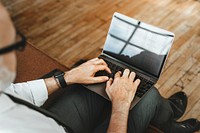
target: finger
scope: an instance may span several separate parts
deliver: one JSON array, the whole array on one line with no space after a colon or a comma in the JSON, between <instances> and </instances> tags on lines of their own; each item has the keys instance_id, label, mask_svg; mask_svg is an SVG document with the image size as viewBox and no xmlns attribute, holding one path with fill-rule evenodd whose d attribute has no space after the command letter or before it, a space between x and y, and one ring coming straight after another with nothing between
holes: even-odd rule
<instances>
[{"instance_id":1,"label":"finger","mask_svg":"<svg viewBox=\"0 0 200 133\"><path fill-rule=\"evenodd\" d=\"M115 75L114 77L115 79L121 76L121 72L119 70Z\"/></svg>"},{"instance_id":2,"label":"finger","mask_svg":"<svg viewBox=\"0 0 200 133\"><path fill-rule=\"evenodd\" d=\"M93 62L94 61L99 60L99 58L94 58L90 60L89 61L89 62Z\"/></svg>"},{"instance_id":3,"label":"finger","mask_svg":"<svg viewBox=\"0 0 200 133\"><path fill-rule=\"evenodd\" d=\"M129 69L125 69L123 73L123 76L121 77L129 77L130 71Z\"/></svg>"},{"instance_id":4,"label":"finger","mask_svg":"<svg viewBox=\"0 0 200 133\"><path fill-rule=\"evenodd\" d=\"M102 59L97 59L99 60L95 60L94 63L94 64L98 65L102 64L107 66L106 62Z\"/></svg>"},{"instance_id":5,"label":"finger","mask_svg":"<svg viewBox=\"0 0 200 133\"><path fill-rule=\"evenodd\" d=\"M103 65L96 65L95 68L95 72L103 70L108 71L106 72L111 73L110 67L109 69L107 66Z\"/></svg>"},{"instance_id":6,"label":"finger","mask_svg":"<svg viewBox=\"0 0 200 133\"><path fill-rule=\"evenodd\" d=\"M129 78L131 81L134 81L136 75L135 72L131 72Z\"/></svg>"},{"instance_id":7,"label":"finger","mask_svg":"<svg viewBox=\"0 0 200 133\"><path fill-rule=\"evenodd\" d=\"M111 85L113 81L113 79L111 78L107 81L106 85L106 89L108 89Z\"/></svg>"},{"instance_id":8,"label":"finger","mask_svg":"<svg viewBox=\"0 0 200 133\"><path fill-rule=\"evenodd\" d=\"M134 83L134 85L137 89L141 81L139 80L141 79L136 79Z\"/></svg>"},{"instance_id":9,"label":"finger","mask_svg":"<svg viewBox=\"0 0 200 133\"><path fill-rule=\"evenodd\" d=\"M108 81L110 79L106 76L99 76L97 77L93 77L92 81L94 82L92 83L99 83Z\"/></svg>"},{"instance_id":10,"label":"finger","mask_svg":"<svg viewBox=\"0 0 200 133\"><path fill-rule=\"evenodd\" d=\"M109 90L110 87L113 82L113 79L111 78L107 81L106 88L106 92L108 96L110 99L111 100L112 100L110 95Z\"/></svg>"},{"instance_id":11,"label":"finger","mask_svg":"<svg viewBox=\"0 0 200 133\"><path fill-rule=\"evenodd\" d=\"M93 64L93 61L98 60L98 58L94 58L94 59L89 60L86 62L80 65L83 66L90 64Z\"/></svg>"}]
</instances>

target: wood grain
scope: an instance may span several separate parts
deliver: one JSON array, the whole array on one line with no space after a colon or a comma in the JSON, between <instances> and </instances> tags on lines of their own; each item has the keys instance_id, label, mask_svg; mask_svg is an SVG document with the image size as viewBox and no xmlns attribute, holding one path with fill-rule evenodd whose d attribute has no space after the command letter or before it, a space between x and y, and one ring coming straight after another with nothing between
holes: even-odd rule
<instances>
[{"instance_id":1,"label":"wood grain","mask_svg":"<svg viewBox=\"0 0 200 133\"><path fill-rule=\"evenodd\" d=\"M185 115L180 119L182 120L192 117L200 119L200 40L200 2L196 0L114 0L34 0L0 0L8 8L17 28L25 34L33 45L69 68L76 62L81 59L90 59L99 55L103 46L112 16L114 12L119 12L129 16L165 29L174 32L176 36L174 44L171 51L164 70L160 79L156 85L163 96L167 97L176 92L181 90L187 93L189 100L188 106Z\"/></svg>"}]
</instances>

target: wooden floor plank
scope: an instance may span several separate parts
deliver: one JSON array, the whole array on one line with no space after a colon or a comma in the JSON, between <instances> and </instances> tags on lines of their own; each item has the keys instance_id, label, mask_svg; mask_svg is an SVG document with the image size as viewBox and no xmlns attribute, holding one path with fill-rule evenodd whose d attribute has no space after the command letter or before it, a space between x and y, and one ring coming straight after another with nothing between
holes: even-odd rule
<instances>
[{"instance_id":1,"label":"wooden floor plank","mask_svg":"<svg viewBox=\"0 0 200 133\"><path fill-rule=\"evenodd\" d=\"M179 91L183 91L186 87L189 83L190 84L191 81L195 79L193 78L196 78L197 75L200 70L200 64L199 62L195 62L197 63L194 63L192 67L189 69L187 73L185 73L185 75L180 78L178 82L175 83L173 87L168 90L170 91L165 91L166 95L165 93L165 96L168 97L174 93ZM187 94L189 94L188 92Z\"/></svg>"},{"instance_id":2,"label":"wooden floor plank","mask_svg":"<svg viewBox=\"0 0 200 133\"><path fill-rule=\"evenodd\" d=\"M158 83L161 87L164 83L165 85L168 79L169 81L169 76L170 78L173 74L174 76L175 71L180 68L180 66L184 63L185 63L186 60L191 57L194 52L200 48L200 45L198 45L198 40L197 42L195 41L196 37L192 37L187 43L186 41L184 46L183 44L182 47L175 53L170 57L168 61L171 62L171 63L167 69L166 67L166 69L163 73L161 78L158 82Z\"/></svg>"},{"instance_id":3,"label":"wooden floor plank","mask_svg":"<svg viewBox=\"0 0 200 133\"><path fill-rule=\"evenodd\" d=\"M199 93L198 93L200 90L200 86L199 88L200 82L197 81L200 81L200 76L196 76L198 77L194 78L193 83L192 81L189 87L189 84L185 90L184 88L184 92L185 92L187 93L189 97L188 98L188 104L185 115L184 115L182 119L185 119L191 117L196 116L196 118L197 118L199 114L198 113L194 114L191 113L193 112L191 108L192 108L198 103L199 99ZM188 90L190 90L191 93L189 94ZM192 90L194 91L191 91Z\"/></svg>"}]
</instances>

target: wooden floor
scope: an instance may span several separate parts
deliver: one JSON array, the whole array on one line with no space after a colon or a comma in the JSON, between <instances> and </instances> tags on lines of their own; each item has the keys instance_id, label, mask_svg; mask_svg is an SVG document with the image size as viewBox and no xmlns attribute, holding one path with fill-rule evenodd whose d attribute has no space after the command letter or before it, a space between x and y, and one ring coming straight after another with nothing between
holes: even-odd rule
<instances>
[{"instance_id":1,"label":"wooden floor","mask_svg":"<svg viewBox=\"0 0 200 133\"><path fill-rule=\"evenodd\" d=\"M110 22L112 16L115 11L122 13L140 20L160 27L172 31L177 35L163 73L159 81L156 85L163 96L167 97L176 92L182 90L189 96L189 104L186 112L182 119L186 119L192 117L200 119L200 0L16 0L0 0L6 5L9 10L17 28L19 30L25 34L33 45L43 51L69 68L77 61L80 59L87 59L96 57L101 51L102 46L103 46Z\"/></svg>"}]
</instances>

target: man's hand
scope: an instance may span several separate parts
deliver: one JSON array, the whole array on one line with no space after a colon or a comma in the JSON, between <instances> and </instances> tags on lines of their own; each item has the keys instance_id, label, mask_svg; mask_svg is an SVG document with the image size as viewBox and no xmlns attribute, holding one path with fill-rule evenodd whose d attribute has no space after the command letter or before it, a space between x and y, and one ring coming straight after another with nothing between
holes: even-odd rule
<instances>
[{"instance_id":1,"label":"man's hand","mask_svg":"<svg viewBox=\"0 0 200 133\"><path fill-rule=\"evenodd\" d=\"M65 73L64 77L68 85L71 84L75 83L88 84L98 83L102 82L106 82L109 78L105 76L101 76L95 77L94 76L97 71L104 70L108 72L108 73L112 73L111 72L104 60L102 59L95 58L95 59L90 60L75 68L69 71L65 72ZM56 91L58 88L59 90L59 84L58 86L57 82L54 77L52 77L50 78L44 79L45 83L47 87L48 93L49 95Z\"/></svg>"},{"instance_id":2,"label":"man's hand","mask_svg":"<svg viewBox=\"0 0 200 133\"><path fill-rule=\"evenodd\" d=\"M135 93L140 82L140 80L139 79L135 80L135 74L134 72L130 72L130 70L126 69L125 70L122 76L121 77L121 72L118 72L115 74L114 81L111 79L108 80L110 81L107 81L106 91L112 103L112 111L111 118L109 126L107 133L126 133L127 131L127 125L129 110L131 103L135 95Z\"/></svg>"},{"instance_id":3,"label":"man's hand","mask_svg":"<svg viewBox=\"0 0 200 133\"><path fill-rule=\"evenodd\" d=\"M90 84L104 82L108 81L109 78L106 76L102 76L94 77L95 73L101 70L104 70L108 72L108 73L112 73L111 72L107 65L103 59L95 58L91 60L90 60L75 68L65 73L65 79L68 84L78 83L83 84Z\"/></svg>"},{"instance_id":4,"label":"man's hand","mask_svg":"<svg viewBox=\"0 0 200 133\"><path fill-rule=\"evenodd\" d=\"M121 72L118 72L115 74L114 81L111 79L108 80L110 81L107 81L106 91L109 97L112 102L113 106L121 106L118 104L123 104L130 106L131 103L135 95L135 93L140 82L140 80L138 79L134 81L135 77L136 76L134 72L130 72L130 70L126 69L125 70L122 76L121 77Z\"/></svg>"}]
</instances>

